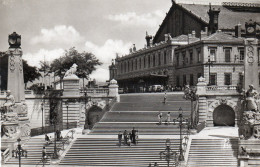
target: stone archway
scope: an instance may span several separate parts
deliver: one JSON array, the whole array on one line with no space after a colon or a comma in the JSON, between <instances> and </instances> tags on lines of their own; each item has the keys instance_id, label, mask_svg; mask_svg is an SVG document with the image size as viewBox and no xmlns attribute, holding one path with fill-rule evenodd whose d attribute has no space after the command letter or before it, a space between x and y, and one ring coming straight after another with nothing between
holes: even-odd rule
<instances>
[{"instance_id":1,"label":"stone archway","mask_svg":"<svg viewBox=\"0 0 260 167\"><path fill-rule=\"evenodd\" d=\"M235 113L233 109L233 108L225 104L222 104L220 105L214 109L213 114L213 125L216 126L235 126Z\"/></svg>"},{"instance_id":2,"label":"stone archway","mask_svg":"<svg viewBox=\"0 0 260 167\"><path fill-rule=\"evenodd\" d=\"M85 126L83 127L87 127L91 129L92 129L96 122L98 122L102 116L102 108L96 105L92 105L88 110L87 108L85 119Z\"/></svg>"}]
</instances>

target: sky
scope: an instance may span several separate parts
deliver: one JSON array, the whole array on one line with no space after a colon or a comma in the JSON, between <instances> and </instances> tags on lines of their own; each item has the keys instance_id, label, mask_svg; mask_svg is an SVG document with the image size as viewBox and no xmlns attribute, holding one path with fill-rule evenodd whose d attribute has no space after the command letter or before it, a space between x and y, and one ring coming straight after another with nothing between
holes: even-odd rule
<instances>
[{"instance_id":1,"label":"sky","mask_svg":"<svg viewBox=\"0 0 260 167\"><path fill-rule=\"evenodd\" d=\"M129 53L129 49L135 43L138 50L145 46L145 36L146 30L150 36L155 34L170 8L172 4L171 0L0 0L0 18L1 22L0 29L0 51L5 51L9 48L8 41L8 35L15 31L22 36L22 42L21 46L23 51L23 59L27 60L30 65L39 67L39 61L51 61L63 55L65 50L74 47L80 51L92 52L103 64L89 76L93 79L104 82L109 78L108 66L111 64L111 60L115 58L117 53L121 56ZM197 1L185 0L177 0L179 1L189 3ZM211 0L211 2L219 3L221 0ZM209 0L196 0L200 3ZM260 0L251 0L259 2Z\"/></svg>"}]
</instances>

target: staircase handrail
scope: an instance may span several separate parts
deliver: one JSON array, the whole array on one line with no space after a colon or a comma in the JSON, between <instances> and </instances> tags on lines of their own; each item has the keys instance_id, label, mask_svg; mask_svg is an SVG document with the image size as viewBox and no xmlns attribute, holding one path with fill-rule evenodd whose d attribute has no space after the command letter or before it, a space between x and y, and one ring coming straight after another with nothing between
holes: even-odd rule
<instances>
[{"instance_id":1,"label":"staircase handrail","mask_svg":"<svg viewBox=\"0 0 260 167\"><path fill-rule=\"evenodd\" d=\"M109 104L105 104L107 105L103 108L98 120L96 121L99 122L100 121L105 113L110 110L117 101L115 100L117 100L115 96Z\"/></svg>"},{"instance_id":2,"label":"staircase handrail","mask_svg":"<svg viewBox=\"0 0 260 167\"><path fill-rule=\"evenodd\" d=\"M2 162L6 163L9 159L10 157L10 150L8 147L2 154Z\"/></svg>"},{"instance_id":3,"label":"staircase handrail","mask_svg":"<svg viewBox=\"0 0 260 167\"><path fill-rule=\"evenodd\" d=\"M75 130L71 129L73 130L71 130L66 134L64 138L62 138L61 144L60 142L58 146L57 147L57 149L58 153L60 150L64 150L65 148L64 149L65 144L69 144L70 143L70 139L74 139L73 134L74 136ZM68 135L71 133L71 136Z\"/></svg>"}]
</instances>

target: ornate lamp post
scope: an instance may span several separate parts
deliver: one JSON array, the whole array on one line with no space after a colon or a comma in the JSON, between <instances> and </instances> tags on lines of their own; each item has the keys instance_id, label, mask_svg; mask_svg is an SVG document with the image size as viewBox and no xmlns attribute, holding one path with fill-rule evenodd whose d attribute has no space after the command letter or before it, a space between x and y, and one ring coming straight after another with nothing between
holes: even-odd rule
<instances>
[{"instance_id":1,"label":"ornate lamp post","mask_svg":"<svg viewBox=\"0 0 260 167\"><path fill-rule=\"evenodd\" d=\"M178 162L177 158L177 154L174 150L173 152L172 149L170 147L171 144L170 139L166 139L166 144L165 142L166 148L165 150L160 152L160 159L165 159L166 162L167 160L167 166L169 167L171 159L173 159L175 162L176 167Z\"/></svg>"},{"instance_id":2,"label":"ornate lamp post","mask_svg":"<svg viewBox=\"0 0 260 167\"><path fill-rule=\"evenodd\" d=\"M20 144L21 140L19 137L17 140L18 144L17 149L12 151L12 155L14 158L14 152L16 155L15 154L16 159L18 154L19 160L19 167L21 167L21 157L27 157L27 151L25 150L21 147L21 142Z\"/></svg>"},{"instance_id":3,"label":"ornate lamp post","mask_svg":"<svg viewBox=\"0 0 260 167\"><path fill-rule=\"evenodd\" d=\"M44 102L41 103L42 117L42 134L44 134Z\"/></svg>"},{"instance_id":4,"label":"ornate lamp post","mask_svg":"<svg viewBox=\"0 0 260 167\"><path fill-rule=\"evenodd\" d=\"M69 103L68 99L65 103L67 110L67 129L69 129L68 120L68 111Z\"/></svg>"},{"instance_id":5,"label":"ornate lamp post","mask_svg":"<svg viewBox=\"0 0 260 167\"><path fill-rule=\"evenodd\" d=\"M212 64L213 66L213 63L210 58L210 55L208 55L208 62L207 62L209 69L209 81L208 85L210 85L210 68Z\"/></svg>"},{"instance_id":6,"label":"ornate lamp post","mask_svg":"<svg viewBox=\"0 0 260 167\"><path fill-rule=\"evenodd\" d=\"M179 124L180 132L180 145L179 150L180 154L179 157L179 161L183 161L184 159L183 151L182 142L182 129L186 124L187 126L189 121L188 119L184 119L183 116L183 111L181 107L179 109L179 114L177 118L177 119L173 119L174 125L175 125L176 120L180 123L177 124Z\"/></svg>"}]
</instances>

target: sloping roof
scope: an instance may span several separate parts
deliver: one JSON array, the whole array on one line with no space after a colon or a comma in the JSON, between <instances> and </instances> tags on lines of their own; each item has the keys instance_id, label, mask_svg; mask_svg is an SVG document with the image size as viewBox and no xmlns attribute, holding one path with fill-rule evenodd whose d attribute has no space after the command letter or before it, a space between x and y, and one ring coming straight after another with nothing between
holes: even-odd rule
<instances>
[{"instance_id":1,"label":"sloping roof","mask_svg":"<svg viewBox=\"0 0 260 167\"><path fill-rule=\"evenodd\" d=\"M209 36L207 36L201 39L203 41L213 41L228 42L243 42L243 39L242 38L238 38L234 37L231 35L221 32L217 32L213 34L212 34Z\"/></svg>"},{"instance_id":2,"label":"sloping roof","mask_svg":"<svg viewBox=\"0 0 260 167\"><path fill-rule=\"evenodd\" d=\"M212 5L212 8L218 9L219 8L220 9L219 18L219 29L234 29L235 26L240 23L243 29L245 28L245 22L249 21L251 18L253 21L260 22L260 13L247 12L243 12L233 11L225 7L218 5ZM189 11L199 18L208 23L209 23L209 17L207 12L209 11L209 5L189 4L181 4L179 3L178 5L182 6L182 7L188 11Z\"/></svg>"}]
</instances>

